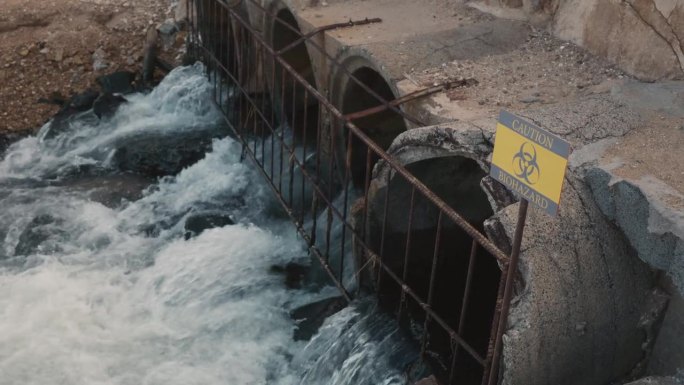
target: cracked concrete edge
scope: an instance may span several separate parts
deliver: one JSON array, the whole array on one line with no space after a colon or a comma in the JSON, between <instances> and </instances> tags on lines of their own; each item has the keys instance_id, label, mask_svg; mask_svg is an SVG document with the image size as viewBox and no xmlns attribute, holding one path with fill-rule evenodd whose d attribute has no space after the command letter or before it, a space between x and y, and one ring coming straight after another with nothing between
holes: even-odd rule
<instances>
[{"instance_id":1,"label":"cracked concrete edge","mask_svg":"<svg viewBox=\"0 0 684 385\"><path fill-rule=\"evenodd\" d=\"M636 324L645 307L652 283L651 274L643 262L639 261L620 235L605 219L594 203L588 188L578 176L572 174L567 176L567 185L563 193L563 206L557 218L552 218L537 209L531 209L524 235L520 269L520 274L525 283L515 299L509 319L510 326L505 335L503 384L566 384L607 383L627 375L643 358L644 332ZM510 238L515 227L517 205L512 205L496 214ZM554 353L548 354L551 346Z\"/></svg>"},{"instance_id":2,"label":"cracked concrete edge","mask_svg":"<svg viewBox=\"0 0 684 385\"><path fill-rule=\"evenodd\" d=\"M624 384L626 385L684 385L684 377L647 377L631 382Z\"/></svg>"},{"instance_id":3,"label":"cracked concrete edge","mask_svg":"<svg viewBox=\"0 0 684 385\"><path fill-rule=\"evenodd\" d=\"M427 159L448 156L462 156L472 159L477 162L484 171L489 171L488 155L492 152L492 146L482 129L469 123L461 122L453 122L437 125L412 129L400 134L393 142L387 151L391 155L404 165ZM374 179L379 179L390 170L386 162L380 161L375 166L373 175Z\"/></svg>"},{"instance_id":4,"label":"cracked concrete edge","mask_svg":"<svg viewBox=\"0 0 684 385\"><path fill-rule=\"evenodd\" d=\"M620 229L636 252L640 259L653 268L665 271L681 294L684 295L684 209L673 206L667 201L673 197L684 202L684 196L661 181L651 176L644 177L639 180L626 180L614 174L613 170L620 166L620 163L602 164L599 160L604 150L613 143L614 139L607 139L583 147L571 156L570 167L582 175L592 192L593 198L604 215Z\"/></svg>"}]
</instances>

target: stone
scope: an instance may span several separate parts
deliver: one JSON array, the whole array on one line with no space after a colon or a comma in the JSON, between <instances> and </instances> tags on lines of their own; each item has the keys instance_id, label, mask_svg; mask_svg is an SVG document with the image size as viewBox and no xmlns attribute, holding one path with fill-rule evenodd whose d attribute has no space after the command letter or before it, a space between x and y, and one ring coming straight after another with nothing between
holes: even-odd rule
<instances>
[{"instance_id":1,"label":"stone","mask_svg":"<svg viewBox=\"0 0 684 385\"><path fill-rule=\"evenodd\" d=\"M108 118L113 116L121 105L127 103L127 101L124 97L110 93L104 93L95 100L93 104L93 111L98 118Z\"/></svg>"},{"instance_id":2,"label":"stone","mask_svg":"<svg viewBox=\"0 0 684 385\"><path fill-rule=\"evenodd\" d=\"M271 267L270 271L276 273L285 274L285 284L287 288L292 289L299 289L302 287L302 283L309 271L311 267L292 262L291 262L283 266L275 265Z\"/></svg>"},{"instance_id":3,"label":"stone","mask_svg":"<svg viewBox=\"0 0 684 385\"><path fill-rule=\"evenodd\" d=\"M344 297L333 297L305 305L293 310L290 314L292 319L298 322L293 337L295 341L310 340L318 331L325 319L345 308L348 304Z\"/></svg>"},{"instance_id":4,"label":"stone","mask_svg":"<svg viewBox=\"0 0 684 385\"><path fill-rule=\"evenodd\" d=\"M101 47L96 49L92 56L93 63L92 65L93 71L99 71L104 69L108 67L108 65L106 61L105 62L106 57L106 53Z\"/></svg>"},{"instance_id":5,"label":"stone","mask_svg":"<svg viewBox=\"0 0 684 385\"><path fill-rule=\"evenodd\" d=\"M112 166L122 171L132 172L151 177L158 177L176 174L186 167L200 160L211 147L213 139L222 136L221 130L215 126L209 127L197 127L192 130L186 130L182 132L133 133L129 136L121 138L113 145L116 149L112 162Z\"/></svg>"},{"instance_id":6,"label":"stone","mask_svg":"<svg viewBox=\"0 0 684 385\"><path fill-rule=\"evenodd\" d=\"M177 25L172 19L168 19L157 28L157 30L161 36L171 36L177 32L179 30Z\"/></svg>"},{"instance_id":7,"label":"stone","mask_svg":"<svg viewBox=\"0 0 684 385\"><path fill-rule=\"evenodd\" d=\"M58 48L55 50L55 54L54 59L56 62L60 62L63 60L64 56L64 49L62 48Z\"/></svg>"},{"instance_id":8,"label":"stone","mask_svg":"<svg viewBox=\"0 0 684 385\"><path fill-rule=\"evenodd\" d=\"M423 379L422 379L414 384L415 385L439 385L439 383L434 375L431 376Z\"/></svg>"},{"instance_id":9,"label":"stone","mask_svg":"<svg viewBox=\"0 0 684 385\"><path fill-rule=\"evenodd\" d=\"M15 249L14 256L24 256L40 252L46 252L48 253L56 251L55 245L51 245L47 248L42 248L41 245L55 235L64 234L64 230L60 230L60 221L49 214L43 214L37 216L28 224L19 237L19 241Z\"/></svg>"},{"instance_id":10,"label":"stone","mask_svg":"<svg viewBox=\"0 0 684 385\"><path fill-rule=\"evenodd\" d=\"M0 159L2 159L6 150L11 146L11 144L17 141L22 138L22 135L20 134L8 132L9 133L0 133Z\"/></svg>"},{"instance_id":11,"label":"stone","mask_svg":"<svg viewBox=\"0 0 684 385\"><path fill-rule=\"evenodd\" d=\"M74 95L68 103L68 106L75 109L79 111L85 111L93 107L94 102L100 95L100 93L92 89L87 89L87 90L79 94Z\"/></svg>"},{"instance_id":12,"label":"stone","mask_svg":"<svg viewBox=\"0 0 684 385\"><path fill-rule=\"evenodd\" d=\"M96 81L103 93L120 94L127 94L135 91L133 84L137 75L129 71L118 71L113 73L97 77Z\"/></svg>"},{"instance_id":13,"label":"stone","mask_svg":"<svg viewBox=\"0 0 684 385\"><path fill-rule=\"evenodd\" d=\"M80 121L84 123L96 123L98 118L95 114L89 111L93 107L94 103L100 95L100 93L91 89L88 89L82 93L73 96L52 118L43 135L43 139L48 140L54 138L68 130L74 121Z\"/></svg>"},{"instance_id":14,"label":"stone","mask_svg":"<svg viewBox=\"0 0 684 385\"><path fill-rule=\"evenodd\" d=\"M222 227L235 224L233 220L229 215L215 212L209 212L205 213L198 213L192 214L186 219L184 227L185 231L184 236L186 240L199 235L204 231L208 229Z\"/></svg>"}]
</instances>

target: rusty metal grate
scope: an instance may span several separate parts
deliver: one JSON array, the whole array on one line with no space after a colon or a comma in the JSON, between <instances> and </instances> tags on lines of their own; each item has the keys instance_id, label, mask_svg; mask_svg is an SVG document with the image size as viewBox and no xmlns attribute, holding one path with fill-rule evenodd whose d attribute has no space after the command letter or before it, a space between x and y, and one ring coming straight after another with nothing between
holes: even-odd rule
<instances>
[{"instance_id":1,"label":"rusty metal grate","mask_svg":"<svg viewBox=\"0 0 684 385\"><path fill-rule=\"evenodd\" d=\"M350 119L383 111L391 111L407 121L421 126L419 119L409 116L398 107L407 97L391 101L386 100L344 68L351 81L377 100L379 106L351 115L345 115L312 85L310 79L287 61L284 55L300 46L316 51L336 67L341 65L310 38L325 30L381 21L377 19L344 22L303 35L295 25L278 17L255 1L189 0L188 7L191 28L189 52L205 63L215 86L215 100L247 157L255 164L329 277L349 302L363 289L370 286L377 292L388 285L395 288L398 303L393 308L400 322L418 324L417 340L420 344L422 356L439 375L442 382L451 384L460 383L494 384L498 381L497 368L504 325L499 325L502 310L505 318L510 301L503 293L510 288L512 274L500 273L495 284L495 302L480 304L472 286L478 278L475 267L478 259L488 258L507 272L511 259L425 185L389 155ZM383 209L377 217L381 231L372 238L367 226L371 220L368 204L374 166L379 160L388 168ZM405 237L399 242L388 234L388 211L398 182L410 187ZM419 204L438 214L434 218L431 248L416 252L412 230L414 214ZM459 258L466 262L463 282L455 293L439 293L439 267L445 258ZM296 35L296 39L278 48L253 27L250 20L264 20L281 26ZM470 319L469 308L476 306L490 306L491 317L486 320L487 339L478 345L471 342L467 331L470 324L483 321ZM430 262L426 285L418 287L409 280L410 267L417 257ZM470 246L449 257L441 245L455 230L467 237ZM434 303L439 296L454 298L454 308L448 311ZM398 266L386 262L399 243L404 254L392 258L404 261ZM345 266L344 255L353 251L357 259L356 266ZM365 160L361 168L353 166L352 153L361 153ZM334 226L339 227L340 238L333 237ZM437 90L429 89L417 95L428 94ZM354 177L362 182L353 186Z\"/></svg>"}]
</instances>

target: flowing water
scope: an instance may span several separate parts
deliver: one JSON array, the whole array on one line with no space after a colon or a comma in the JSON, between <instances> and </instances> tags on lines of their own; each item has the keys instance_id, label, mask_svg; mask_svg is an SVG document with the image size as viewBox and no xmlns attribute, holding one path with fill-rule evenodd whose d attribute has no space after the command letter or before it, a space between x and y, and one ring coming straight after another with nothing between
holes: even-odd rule
<instances>
[{"instance_id":1,"label":"flowing water","mask_svg":"<svg viewBox=\"0 0 684 385\"><path fill-rule=\"evenodd\" d=\"M208 154L173 177L155 179L119 172L114 161L117 148L132 143L219 126L221 118L208 101L212 91L200 65L174 70L152 93L127 96L129 100L111 119L98 120L86 115L49 140L46 127L37 135L11 145L0 164L0 385L199 384L206 385L289 384L405 384L404 369L414 361L416 354L387 317L378 312L370 300L358 302L329 318L310 341L294 341L292 337L296 324L289 315L293 308L339 294L330 285L315 289L287 289L282 276L272 272L271 266L292 262L310 264L306 249L290 224L272 213L273 199L251 167L240 159L240 147L230 138L214 139ZM229 214L237 223L204 231L196 237L186 237L185 219L201 210Z\"/></svg>"}]
</instances>

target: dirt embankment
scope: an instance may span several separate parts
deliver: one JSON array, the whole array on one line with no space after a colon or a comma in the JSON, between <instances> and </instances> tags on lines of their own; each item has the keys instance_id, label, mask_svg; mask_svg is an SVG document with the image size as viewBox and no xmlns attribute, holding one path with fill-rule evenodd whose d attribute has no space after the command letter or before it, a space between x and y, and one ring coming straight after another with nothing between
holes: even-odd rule
<instances>
[{"instance_id":1,"label":"dirt embankment","mask_svg":"<svg viewBox=\"0 0 684 385\"><path fill-rule=\"evenodd\" d=\"M174 11L170 0L3 0L0 9L0 133L25 133L35 131L53 114L58 110L58 106L38 102L40 98L51 99L66 97L92 87L97 76L119 70L139 71L143 56L143 45L147 29L173 17Z\"/></svg>"}]
</instances>

